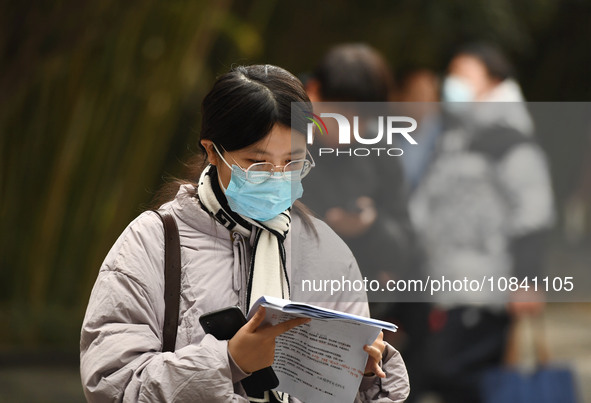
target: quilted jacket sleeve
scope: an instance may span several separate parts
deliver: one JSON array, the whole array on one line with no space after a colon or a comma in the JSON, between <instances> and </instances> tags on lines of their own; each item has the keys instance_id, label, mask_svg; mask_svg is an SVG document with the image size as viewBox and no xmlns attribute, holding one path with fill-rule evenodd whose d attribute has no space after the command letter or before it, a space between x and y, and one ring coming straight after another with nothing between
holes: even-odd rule
<instances>
[{"instance_id":1,"label":"quilted jacket sleeve","mask_svg":"<svg viewBox=\"0 0 591 403\"><path fill-rule=\"evenodd\" d=\"M227 351L227 342L217 340L208 334L199 344L186 346L174 352L161 353L163 319L164 315L163 282L164 251L163 228L159 219L154 213L144 213L129 226L113 246L102 266L91 295L81 332L81 377L85 395L89 402L110 402L117 401L134 402L153 401L168 402L172 401L247 402L244 398L234 392L232 373Z\"/></svg>"}]
</instances>

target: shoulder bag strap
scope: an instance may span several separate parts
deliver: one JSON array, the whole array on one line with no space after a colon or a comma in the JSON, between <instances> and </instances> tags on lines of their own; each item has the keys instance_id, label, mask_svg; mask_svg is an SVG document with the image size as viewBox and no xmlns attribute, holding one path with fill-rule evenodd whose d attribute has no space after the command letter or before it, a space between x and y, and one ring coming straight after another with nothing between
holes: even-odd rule
<instances>
[{"instance_id":1,"label":"shoulder bag strap","mask_svg":"<svg viewBox=\"0 0 591 403\"><path fill-rule=\"evenodd\" d=\"M178 228L175 220L171 214L165 211L159 210L154 210L160 217L163 222L165 239L165 287L164 291L165 309L165 313L163 331L163 338L162 351L165 352L169 351L174 353L178 326L180 298L181 269L180 242Z\"/></svg>"}]
</instances>

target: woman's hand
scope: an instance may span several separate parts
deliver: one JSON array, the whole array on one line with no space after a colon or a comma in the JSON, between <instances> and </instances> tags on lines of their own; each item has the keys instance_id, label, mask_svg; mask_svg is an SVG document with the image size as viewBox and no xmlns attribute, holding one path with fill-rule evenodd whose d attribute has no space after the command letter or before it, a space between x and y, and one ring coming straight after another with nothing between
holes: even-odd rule
<instances>
[{"instance_id":1,"label":"woman's hand","mask_svg":"<svg viewBox=\"0 0 591 403\"><path fill-rule=\"evenodd\" d=\"M274 360L275 342L275 338L279 335L295 327L310 321L310 319L304 318L297 318L286 321L273 326L267 325L259 327L265 318L265 308L260 306L258 310L255 314L228 342L228 349L230 354L241 370L247 373L251 373L261 369L272 365Z\"/></svg>"},{"instance_id":2,"label":"woman's hand","mask_svg":"<svg viewBox=\"0 0 591 403\"><path fill-rule=\"evenodd\" d=\"M379 364L382 359L382 355L385 348L385 344L383 340L383 332L381 332L371 346L365 344L364 349L368 354L369 356L364 373L365 376L369 376L376 375L381 378L385 378L386 375L381 368Z\"/></svg>"}]
</instances>

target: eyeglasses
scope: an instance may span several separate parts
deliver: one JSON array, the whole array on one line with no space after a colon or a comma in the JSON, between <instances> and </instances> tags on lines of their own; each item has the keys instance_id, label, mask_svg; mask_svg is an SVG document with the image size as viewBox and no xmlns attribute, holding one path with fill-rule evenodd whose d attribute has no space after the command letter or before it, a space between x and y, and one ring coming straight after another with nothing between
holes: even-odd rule
<instances>
[{"instance_id":1,"label":"eyeglasses","mask_svg":"<svg viewBox=\"0 0 591 403\"><path fill-rule=\"evenodd\" d=\"M247 169L242 168L230 154L221 146L224 151L228 153L234 162L245 174L245 179L254 184L259 184L265 182L271 177L275 177L290 181L297 181L303 179L310 172L311 168L315 167L315 163L308 149L307 154L311 160L305 159L294 160L283 166L278 166L268 162L255 163L250 165ZM224 158L214 143L213 145L216 151L231 170L232 168ZM281 173L280 177L274 175Z\"/></svg>"}]
</instances>

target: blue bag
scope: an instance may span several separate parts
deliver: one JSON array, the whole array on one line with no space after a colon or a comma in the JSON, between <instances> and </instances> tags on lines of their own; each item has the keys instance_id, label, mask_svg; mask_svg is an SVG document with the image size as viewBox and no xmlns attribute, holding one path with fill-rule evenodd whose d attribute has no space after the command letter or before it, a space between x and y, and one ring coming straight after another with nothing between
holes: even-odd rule
<instances>
[{"instance_id":1,"label":"blue bag","mask_svg":"<svg viewBox=\"0 0 591 403\"><path fill-rule=\"evenodd\" d=\"M506 368L499 368L488 371L483 375L481 388L483 403L577 403L575 384L572 373L569 369L541 366L532 373L524 373L517 370Z\"/></svg>"},{"instance_id":2,"label":"blue bag","mask_svg":"<svg viewBox=\"0 0 591 403\"><path fill-rule=\"evenodd\" d=\"M572 371L567 368L562 368L548 365L548 354L544 336L544 330L539 320L535 320L539 326L533 330L532 318L522 318L517 321L528 325L533 337L532 347L534 348L536 365L533 371L525 372L516 368L517 360L517 332L519 328L515 322L508 341L504 367L494 368L483 373L480 386L482 403L578 403L575 381Z\"/></svg>"}]
</instances>

